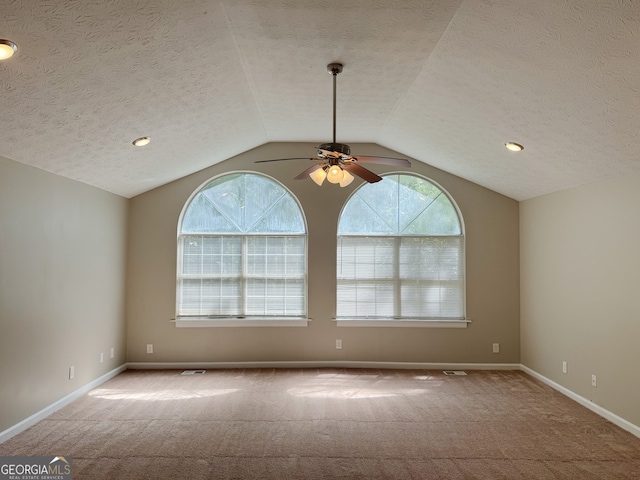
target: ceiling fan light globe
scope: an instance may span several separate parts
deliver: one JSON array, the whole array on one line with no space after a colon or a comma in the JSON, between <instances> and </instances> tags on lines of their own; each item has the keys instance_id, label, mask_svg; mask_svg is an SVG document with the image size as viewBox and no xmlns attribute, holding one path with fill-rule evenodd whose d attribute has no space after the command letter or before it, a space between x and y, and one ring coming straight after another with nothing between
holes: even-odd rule
<instances>
[{"instance_id":1,"label":"ceiling fan light globe","mask_svg":"<svg viewBox=\"0 0 640 480\"><path fill-rule=\"evenodd\" d=\"M310 173L309 176L317 185L321 186L326 178L327 178L327 174L324 170L324 169L320 168Z\"/></svg>"},{"instance_id":2,"label":"ceiling fan light globe","mask_svg":"<svg viewBox=\"0 0 640 480\"><path fill-rule=\"evenodd\" d=\"M337 184L338 184L343 180L344 174L343 170L337 165L332 165L329 169L327 173L327 179L330 183Z\"/></svg>"},{"instance_id":3,"label":"ceiling fan light globe","mask_svg":"<svg viewBox=\"0 0 640 480\"><path fill-rule=\"evenodd\" d=\"M345 187L349 185L354 179L353 175L351 175L348 171L344 170L343 171L343 179L339 182L340 187Z\"/></svg>"}]
</instances>

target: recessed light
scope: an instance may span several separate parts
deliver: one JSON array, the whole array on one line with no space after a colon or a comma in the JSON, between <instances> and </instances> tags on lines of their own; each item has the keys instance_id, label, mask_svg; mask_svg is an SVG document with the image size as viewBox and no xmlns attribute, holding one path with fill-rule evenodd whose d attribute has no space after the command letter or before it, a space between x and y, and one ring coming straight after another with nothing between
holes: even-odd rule
<instances>
[{"instance_id":1,"label":"recessed light","mask_svg":"<svg viewBox=\"0 0 640 480\"><path fill-rule=\"evenodd\" d=\"M507 142L506 144L505 142L505 147L510 150L516 152L522 151L524 148L522 145L514 142Z\"/></svg>"},{"instance_id":2,"label":"recessed light","mask_svg":"<svg viewBox=\"0 0 640 480\"><path fill-rule=\"evenodd\" d=\"M145 146L149 144L151 140L151 138L149 137L142 137L135 139L132 143L134 146L139 147Z\"/></svg>"},{"instance_id":3,"label":"recessed light","mask_svg":"<svg viewBox=\"0 0 640 480\"><path fill-rule=\"evenodd\" d=\"M0 61L8 59L12 57L17 51L17 46L15 43L5 39L0 39Z\"/></svg>"}]
</instances>

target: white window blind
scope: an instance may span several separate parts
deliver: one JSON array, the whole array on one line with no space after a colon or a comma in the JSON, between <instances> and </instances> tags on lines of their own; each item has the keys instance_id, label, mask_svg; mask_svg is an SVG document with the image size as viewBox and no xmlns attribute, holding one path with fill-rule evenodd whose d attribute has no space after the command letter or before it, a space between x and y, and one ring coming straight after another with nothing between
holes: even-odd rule
<instances>
[{"instance_id":1,"label":"white window blind","mask_svg":"<svg viewBox=\"0 0 640 480\"><path fill-rule=\"evenodd\" d=\"M179 316L303 316L305 308L305 237L267 236L240 237L236 236L204 236L186 235L182 237L183 255L182 270L179 277Z\"/></svg>"},{"instance_id":2,"label":"white window blind","mask_svg":"<svg viewBox=\"0 0 640 480\"><path fill-rule=\"evenodd\" d=\"M463 305L464 275L460 266L463 253L463 237L356 237L344 236L339 239L338 276L338 317L369 318L464 319Z\"/></svg>"}]
</instances>

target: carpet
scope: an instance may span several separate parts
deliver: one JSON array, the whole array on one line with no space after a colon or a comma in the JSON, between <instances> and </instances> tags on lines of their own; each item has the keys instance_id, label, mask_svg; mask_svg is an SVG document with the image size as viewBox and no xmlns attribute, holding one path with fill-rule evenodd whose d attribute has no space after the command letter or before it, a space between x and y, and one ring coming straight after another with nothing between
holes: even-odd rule
<instances>
[{"instance_id":1,"label":"carpet","mask_svg":"<svg viewBox=\"0 0 640 480\"><path fill-rule=\"evenodd\" d=\"M516 371L468 371L466 376L445 376L441 371L345 369L228 369L207 371L202 375L181 375L181 371L128 370L0 446L0 455L63 455L73 457L73 479L544 479L640 479L640 440L525 373Z\"/></svg>"}]
</instances>

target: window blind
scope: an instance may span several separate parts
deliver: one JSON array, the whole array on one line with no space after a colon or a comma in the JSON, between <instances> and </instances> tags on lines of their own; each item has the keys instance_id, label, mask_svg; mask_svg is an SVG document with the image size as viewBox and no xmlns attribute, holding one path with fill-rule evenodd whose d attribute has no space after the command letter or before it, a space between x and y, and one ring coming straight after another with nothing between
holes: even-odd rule
<instances>
[{"instance_id":1,"label":"window blind","mask_svg":"<svg viewBox=\"0 0 640 480\"><path fill-rule=\"evenodd\" d=\"M224 317L241 316L268 317L272 316L289 317L300 317L305 315L305 286L306 282L305 265L305 238L301 236L238 236L182 235L180 239L183 251L181 266L178 276L178 300L177 313L179 317Z\"/></svg>"},{"instance_id":2,"label":"window blind","mask_svg":"<svg viewBox=\"0 0 640 480\"><path fill-rule=\"evenodd\" d=\"M463 236L380 236L351 235L338 237L337 286L337 318L464 319L464 290L464 240Z\"/></svg>"}]
</instances>

